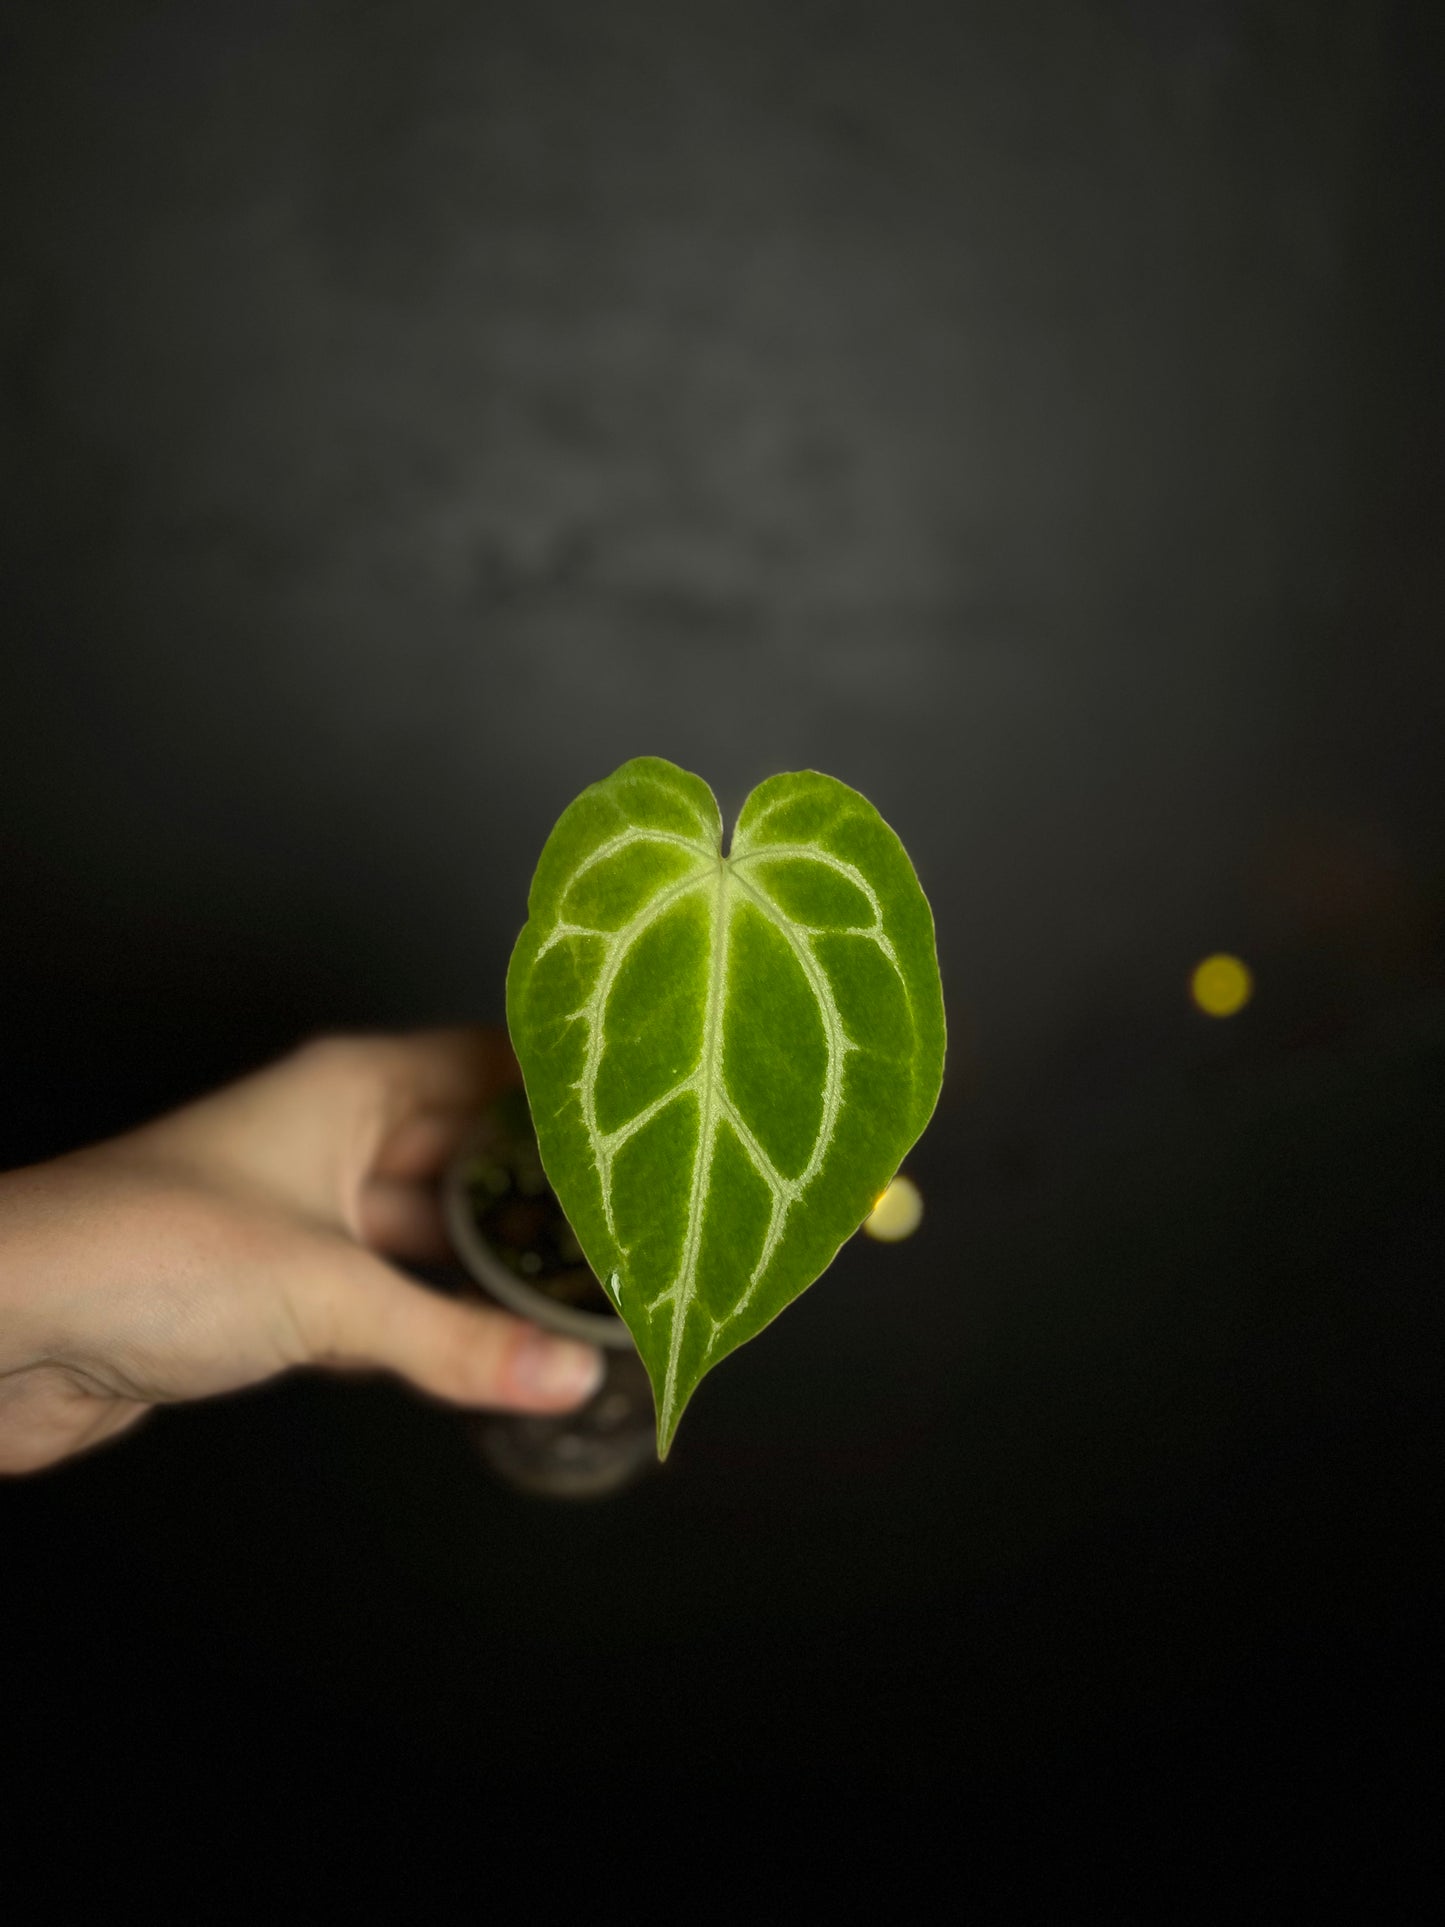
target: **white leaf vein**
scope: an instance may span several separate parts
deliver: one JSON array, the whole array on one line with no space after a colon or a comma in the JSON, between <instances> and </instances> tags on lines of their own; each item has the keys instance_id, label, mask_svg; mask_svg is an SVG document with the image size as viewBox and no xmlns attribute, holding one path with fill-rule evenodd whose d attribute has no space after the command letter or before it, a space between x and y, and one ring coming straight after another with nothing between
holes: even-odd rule
<instances>
[{"instance_id":1,"label":"white leaf vein","mask_svg":"<svg viewBox=\"0 0 1445 1927\"><path fill-rule=\"evenodd\" d=\"M873 916L873 924L867 927L808 926L789 919L794 928L804 930L810 935L855 936L873 940L898 976L911 1012L912 1008L911 990L892 941L886 931L881 901L873 885L857 866L821 846L801 845L773 845L753 848L732 860L736 864L766 860L804 860L816 862L842 876L865 897Z\"/></svg>"},{"instance_id":2,"label":"white leaf vein","mask_svg":"<svg viewBox=\"0 0 1445 1927\"><path fill-rule=\"evenodd\" d=\"M706 858L705 866L659 890L620 929L608 930L559 918L535 952L538 960L559 943L579 938L600 940L605 951L594 989L565 1020L586 1022L587 1042L581 1074L572 1085L598 1175L607 1232L622 1256L614 1214L612 1174L618 1152L662 1112L690 1093L698 1100L698 1130L682 1249L673 1282L645 1306L649 1315L671 1309L668 1358L658 1417L665 1437L676 1407L681 1351L688 1317L696 1300L698 1264L719 1128L725 1122L769 1193L769 1222L745 1288L725 1318L710 1317L709 1353L756 1295L783 1239L789 1216L824 1166L841 1110L845 1059L859 1045L848 1036L828 974L812 948L816 935L851 935L874 941L909 992L875 888L857 866L816 845L760 845L728 858L689 837L643 827L612 836L587 854L568 879L563 899L581 875L621 850L646 841L678 845ZM805 976L823 1022L826 1062L820 1122L807 1162L795 1178L784 1175L726 1089L723 1028L729 980L729 934L732 912L742 897L781 935ZM699 1059L688 1073L616 1128L601 1130L597 1114L597 1083L604 1051L606 1009L626 957L637 940L680 900L714 877L710 974ZM784 912L760 879L756 882L740 873L742 864L766 858L814 860L842 875L862 893L874 916L872 927L840 930L802 925ZM620 1301L621 1274L613 1270L607 1280Z\"/></svg>"}]
</instances>

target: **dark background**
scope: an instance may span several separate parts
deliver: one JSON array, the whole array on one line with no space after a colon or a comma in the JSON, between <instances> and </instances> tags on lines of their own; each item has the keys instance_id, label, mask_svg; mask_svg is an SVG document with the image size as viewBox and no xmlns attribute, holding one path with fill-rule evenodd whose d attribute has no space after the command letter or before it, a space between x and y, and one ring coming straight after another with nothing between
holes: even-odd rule
<instances>
[{"instance_id":1,"label":"dark background","mask_svg":"<svg viewBox=\"0 0 1445 1927\"><path fill-rule=\"evenodd\" d=\"M973 1855L1090 1800L1147 1823L1152 1849L1257 1823L1289 1885L1368 1849L1399 1870L1425 1790L1445 1129L1445 852L1439 10L1425 5L1029 0L929 5L743 3L4 4L0 11L0 872L0 1163L35 1160L132 1123L321 1029L492 1018L542 838L575 791L634 753L664 754L710 780L729 818L764 774L815 765L863 789L904 837L935 907L952 1034L945 1096L911 1163L929 1209L909 1245L847 1248L825 1282L704 1387L666 1470L607 1504L552 1507L499 1486L460 1419L391 1387L304 1380L162 1417L121 1447L0 1492L7 1719L37 1785L97 1782L154 1830L293 1784L340 1812L389 1774L481 1814L535 1786L570 1814L715 1773L738 1798L875 1784L945 1795ZM1227 1023L1190 1007L1189 969L1218 948L1252 963L1256 1000ZM228 1867L243 1898L267 1835Z\"/></svg>"}]
</instances>

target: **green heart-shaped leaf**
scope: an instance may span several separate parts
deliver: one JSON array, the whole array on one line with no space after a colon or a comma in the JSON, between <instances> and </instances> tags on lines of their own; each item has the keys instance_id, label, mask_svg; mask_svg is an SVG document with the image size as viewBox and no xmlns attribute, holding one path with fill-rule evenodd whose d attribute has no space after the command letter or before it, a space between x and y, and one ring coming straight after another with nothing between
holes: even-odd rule
<instances>
[{"instance_id":1,"label":"green heart-shaped leaf","mask_svg":"<svg viewBox=\"0 0 1445 1927\"><path fill-rule=\"evenodd\" d=\"M591 1264L631 1331L655 1389L659 1456L665 1456L686 1403L709 1368L764 1327L823 1271L869 1212L934 1110L943 1068L945 1026L931 912L901 842L861 794L814 771L775 775L751 793L725 856L718 805L705 782L659 758L638 758L586 790L562 815L543 849L507 980L507 1012L547 1174Z\"/></svg>"}]
</instances>

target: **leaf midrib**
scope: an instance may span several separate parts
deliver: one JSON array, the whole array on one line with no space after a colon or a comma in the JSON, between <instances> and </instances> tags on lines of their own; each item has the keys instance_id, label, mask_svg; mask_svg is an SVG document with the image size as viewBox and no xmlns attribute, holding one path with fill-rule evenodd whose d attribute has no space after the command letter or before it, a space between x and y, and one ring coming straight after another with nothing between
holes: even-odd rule
<instances>
[{"instance_id":1,"label":"leaf midrib","mask_svg":"<svg viewBox=\"0 0 1445 1927\"><path fill-rule=\"evenodd\" d=\"M719 853L714 897L711 970L698 1075L699 1127L689 1199L689 1220L672 1299L668 1360L659 1416L659 1431L664 1443L671 1438L677 1385L677 1372L688 1311L696 1294L696 1270L703 1221L709 1190L719 1090L722 1083L723 1013L725 1009L730 922L728 861Z\"/></svg>"}]
</instances>

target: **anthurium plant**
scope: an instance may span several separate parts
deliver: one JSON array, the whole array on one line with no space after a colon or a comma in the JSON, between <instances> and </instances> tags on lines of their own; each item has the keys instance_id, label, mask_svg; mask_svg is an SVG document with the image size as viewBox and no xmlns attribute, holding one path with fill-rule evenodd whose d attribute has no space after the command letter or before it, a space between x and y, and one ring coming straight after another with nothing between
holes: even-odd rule
<instances>
[{"instance_id":1,"label":"anthurium plant","mask_svg":"<svg viewBox=\"0 0 1445 1927\"><path fill-rule=\"evenodd\" d=\"M719 807L706 782L666 761L645 756L585 790L563 813L543 848L507 978L507 1012L547 1176L590 1264L630 1330L655 1391L659 1456L666 1457L685 1406L707 1371L768 1323L823 1272L873 1207L934 1110L944 1069L945 1023L931 912L903 845L866 798L837 780L812 771L774 775L750 793L726 848Z\"/></svg>"}]
</instances>

